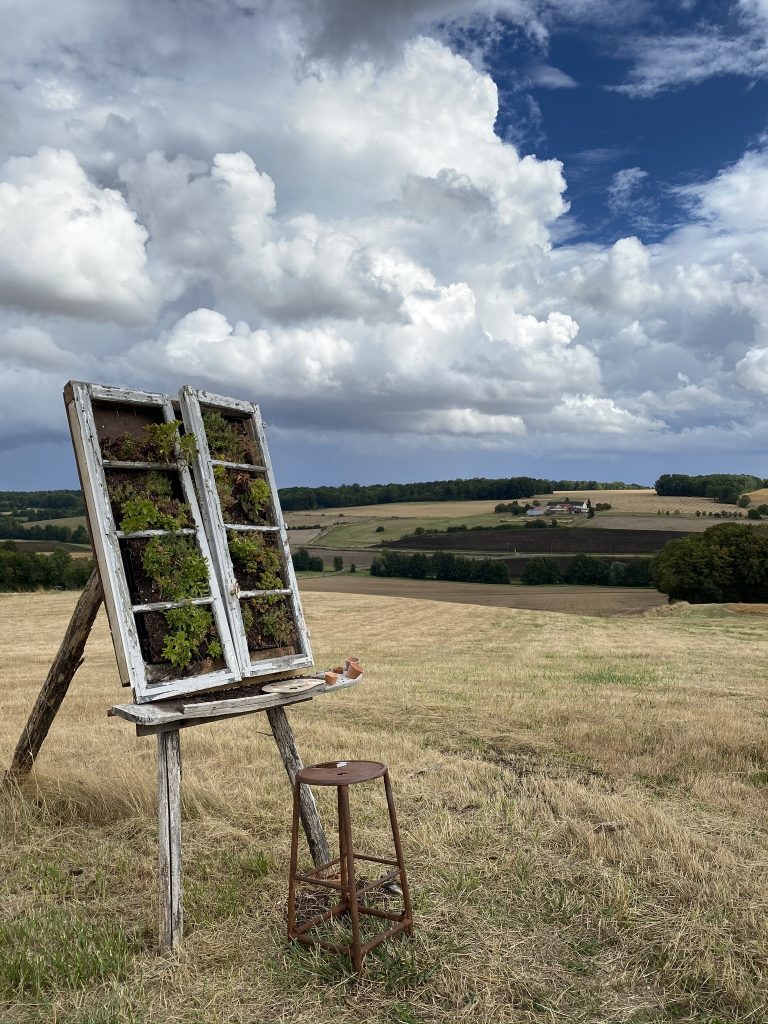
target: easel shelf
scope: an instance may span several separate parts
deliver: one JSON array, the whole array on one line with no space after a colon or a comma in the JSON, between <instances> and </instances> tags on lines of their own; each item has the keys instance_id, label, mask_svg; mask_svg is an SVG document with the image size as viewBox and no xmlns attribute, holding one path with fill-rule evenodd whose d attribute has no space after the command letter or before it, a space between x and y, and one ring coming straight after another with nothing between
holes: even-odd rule
<instances>
[{"instance_id":1,"label":"easel shelf","mask_svg":"<svg viewBox=\"0 0 768 1024\"><path fill-rule=\"evenodd\" d=\"M137 735L141 736L171 729L176 729L213 720L219 720L303 702L358 684L358 680L349 680L327 687L322 679L312 679L317 687L293 694L260 693L257 686L247 687L253 693L228 697L220 691L210 695L210 699L176 699L140 705L134 704L117 704L109 709L108 715L118 717L136 725Z\"/></svg>"}]
</instances>

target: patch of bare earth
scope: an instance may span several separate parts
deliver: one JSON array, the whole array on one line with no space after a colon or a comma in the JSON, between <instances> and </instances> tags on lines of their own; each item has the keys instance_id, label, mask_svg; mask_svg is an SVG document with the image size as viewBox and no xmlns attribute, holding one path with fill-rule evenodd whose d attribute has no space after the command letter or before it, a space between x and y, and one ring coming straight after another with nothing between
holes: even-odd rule
<instances>
[{"instance_id":1,"label":"patch of bare earth","mask_svg":"<svg viewBox=\"0 0 768 1024\"><path fill-rule=\"evenodd\" d=\"M666 603L666 597L653 590L642 588L599 587L583 586L514 586L414 580L377 577L346 573L327 577L310 577L300 580L301 593L362 594L497 607L559 612L578 615L615 615L639 613Z\"/></svg>"}]
</instances>

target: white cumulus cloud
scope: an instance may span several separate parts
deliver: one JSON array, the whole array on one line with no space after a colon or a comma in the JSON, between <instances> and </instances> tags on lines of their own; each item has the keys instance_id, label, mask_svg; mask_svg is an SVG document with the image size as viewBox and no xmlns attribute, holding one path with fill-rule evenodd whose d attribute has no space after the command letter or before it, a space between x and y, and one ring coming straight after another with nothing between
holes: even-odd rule
<instances>
[{"instance_id":1,"label":"white cumulus cloud","mask_svg":"<svg viewBox=\"0 0 768 1024\"><path fill-rule=\"evenodd\" d=\"M72 152L42 147L34 157L9 158L0 169L0 301L34 311L133 322L150 319L156 311L155 289L146 274L144 245L147 235L119 192L99 187L86 175Z\"/></svg>"}]
</instances>

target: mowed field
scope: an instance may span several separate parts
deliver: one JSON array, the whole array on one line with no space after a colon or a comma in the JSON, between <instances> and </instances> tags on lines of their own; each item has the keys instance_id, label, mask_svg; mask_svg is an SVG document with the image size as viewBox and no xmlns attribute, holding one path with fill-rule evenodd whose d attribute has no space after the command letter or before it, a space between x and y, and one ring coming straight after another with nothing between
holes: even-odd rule
<instances>
[{"instance_id":1,"label":"mowed field","mask_svg":"<svg viewBox=\"0 0 768 1024\"><path fill-rule=\"evenodd\" d=\"M451 518L493 513L498 500L481 500L477 501L445 501L397 503L322 509L303 512L292 512L285 514L290 518L302 516L314 523L323 522L327 518L396 517L402 518L439 517Z\"/></svg>"},{"instance_id":2,"label":"mowed field","mask_svg":"<svg viewBox=\"0 0 768 1024\"><path fill-rule=\"evenodd\" d=\"M11 542L17 545L23 550L28 552L49 554L56 549L63 549L71 553L73 557L91 557L92 553L90 545L73 544L68 542L54 541L28 541L21 539L15 539Z\"/></svg>"},{"instance_id":3,"label":"mowed field","mask_svg":"<svg viewBox=\"0 0 768 1024\"><path fill-rule=\"evenodd\" d=\"M21 524L26 528L49 525L66 527L74 529L81 525L85 527L87 525L86 516L79 516L65 517L57 519L50 519L28 522Z\"/></svg>"},{"instance_id":4,"label":"mowed field","mask_svg":"<svg viewBox=\"0 0 768 1024\"><path fill-rule=\"evenodd\" d=\"M609 503L613 506L608 514L656 515L658 511L672 515L677 510L684 515L695 516L696 512L725 511L730 512L741 511L738 506L726 503L716 503L708 499L699 497L658 496L653 488L641 490L605 490L556 492L552 495L536 495L537 500L544 501L567 497L580 500L590 499L593 505L599 502Z\"/></svg>"},{"instance_id":5,"label":"mowed field","mask_svg":"<svg viewBox=\"0 0 768 1024\"><path fill-rule=\"evenodd\" d=\"M305 604L319 666L356 652L366 666L365 684L289 711L305 759L380 758L390 763L417 915L414 940L390 943L369 957L363 979L357 983L342 960L290 945L284 934L290 807L288 786L265 722L257 716L183 731L186 940L177 955L159 959L155 948L155 744L104 712L121 697L106 622L100 615L85 660L45 746L34 779L0 801L0 1018L4 1024L359 1024L681 1024L765 1024L768 983L768 922L765 877L768 799L768 672L765 656L766 608L680 607L632 618L602 619L359 595L306 594ZM0 756L7 762L75 601L74 594L0 596L2 617ZM381 794L373 788L352 798L357 843L371 852L387 850Z\"/></svg>"}]
</instances>

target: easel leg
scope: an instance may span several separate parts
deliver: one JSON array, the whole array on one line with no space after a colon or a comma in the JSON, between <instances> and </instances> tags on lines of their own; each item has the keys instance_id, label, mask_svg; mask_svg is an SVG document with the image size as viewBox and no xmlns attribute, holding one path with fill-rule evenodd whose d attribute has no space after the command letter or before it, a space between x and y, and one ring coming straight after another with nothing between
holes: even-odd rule
<instances>
[{"instance_id":1,"label":"easel leg","mask_svg":"<svg viewBox=\"0 0 768 1024\"><path fill-rule=\"evenodd\" d=\"M158 763L158 827L159 849L159 939L161 951L166 952L179 947L183 932L183 915L181 857L181 756L178 730L157 733Z\"/></svg>"},{"instance_id":2,"label":"easel leg","mask_svg":"<svg viewBox=\"0 0 768 1024\"><path fill-rule=\"evenodd\" d=\"M304 785L300 787L300 815L302 824L313 860L316 866L329 862L332 858L325 833L314 797L309 786ZM298 751L292 730L283 707L267 708L266 713L270 726L292 786L295 786L295 776L304 766Z\"/></svg>"},{"instance_id":3,"label":"easel leg","mask_svg":"<svg viewBox=\"0 0 768 1024\"><path fill-rule=\"evenodd\" d=\"M98 572L94 570L79 598L62 642L16 747L6 778L9 782L18 781L29 774L56 715L67 692L73 676L82 662L84 647L102 601L102 590Z\"/></svg>"}]
</instances>

